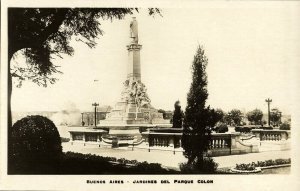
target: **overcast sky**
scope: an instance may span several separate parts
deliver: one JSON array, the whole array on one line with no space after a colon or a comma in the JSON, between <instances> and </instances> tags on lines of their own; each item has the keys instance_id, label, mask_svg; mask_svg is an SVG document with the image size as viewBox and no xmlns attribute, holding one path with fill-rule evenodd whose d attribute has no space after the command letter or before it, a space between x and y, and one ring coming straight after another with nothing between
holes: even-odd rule
<instances>
[{"instance_id":1,"label":"overcast sky","mask_svg":"<svg viewBox=\"0 0 300 191\"><path fill-rule=\"evenodd\" d=\"M293 79L294 71L293 66L299 62L300 58L299 52L300 48L299 10L289 4L255 4L250 7L245 4L234 6L230 4L220 7L200 7L196 9L162 9L163 17L158 16L154 18L142 13L136 15L139 29L139 41L142 46L141 55L141 62L142 82L146 85L153 107L172 110L175 100L180 100L184 109L186 105L186 98L191 82L191 72L190 68L198 45L203 45L209 61L207 69L209 98L207 103L215 108L221 108L226 111L236 108L248 111L257 108L267 111L267 105L264 100L269 97L273 100L271 107L277 107L286 114L290 113L290 109L292 105ZM98 102L102 105L113 105L120 99L123 83L126 78L127 51L126 46L129 42L129 25L132 16L128 16L125 20L101 21L101 28L106 33L97 40L98 46L92 50L82 43L72 41L71 45L76 49L74 56L66 56L62 59L56 59L54 63L61 66L61 70L64 74L60 75L57 83L46 88L40 87L35 84L27 82L20 88L13 88L12 107L13 111L33 111L48 110L52 111L66 109L72 102L78 109L86 111L92 110L92 102ZM17 58L16 61L23 62L22 58Z\"/></svg>"}]
</instances>

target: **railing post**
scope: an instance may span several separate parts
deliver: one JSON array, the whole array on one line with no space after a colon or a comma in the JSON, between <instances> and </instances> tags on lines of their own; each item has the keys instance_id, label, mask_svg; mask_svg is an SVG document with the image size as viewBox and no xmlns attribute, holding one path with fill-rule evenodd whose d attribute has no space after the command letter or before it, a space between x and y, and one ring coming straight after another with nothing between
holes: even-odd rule
<instances>
[{"instance_id":1,"label":"railing post","mask_svg":"<svg viewBox=\"0 0 300 191\"><path fill-rule=\"evenodd\" d=\"M230 135L229 143L230 153L229 153L231 156L231 152L232 140L231 133Z\"/></svg>"}]
</instances>

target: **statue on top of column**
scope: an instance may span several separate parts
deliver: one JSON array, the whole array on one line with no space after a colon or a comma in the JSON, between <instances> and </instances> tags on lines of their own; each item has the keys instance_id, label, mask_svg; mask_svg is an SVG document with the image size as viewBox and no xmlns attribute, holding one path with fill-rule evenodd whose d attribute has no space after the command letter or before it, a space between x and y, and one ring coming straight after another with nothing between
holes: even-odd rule
<instances>
[{"instance_id":1,"label":"statue on top of column","mask_svg":"<svg viewBox=\"0 0 300 191\"><path fill-rule=\"evenodd\" d=\"M133 19L130 24L130 38L134 39L132 41L132 43L138 44L138 25L135 17L133 17Z\"/></svg>"}]
</instances>

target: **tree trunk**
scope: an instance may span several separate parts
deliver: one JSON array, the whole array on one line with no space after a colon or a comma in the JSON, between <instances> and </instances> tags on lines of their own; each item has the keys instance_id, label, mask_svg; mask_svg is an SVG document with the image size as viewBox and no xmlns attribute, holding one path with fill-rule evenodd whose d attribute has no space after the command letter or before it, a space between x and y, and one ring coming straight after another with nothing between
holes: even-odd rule
<instances>
[{"instance_id":1,"label":"tree trunk","mask_svg":"<svg viewBox=\"0 0 300 191\"><path fill-rule=\"evenodd\" d=\"M7 138L8 160L7 166L8 174L12 173L11 172L12 165L11 163L12 143L11 139L12 129L12 116L11 105L12 87L12 77L10 71L10 63L12 56L13 55L9 54L8 59L8 71L7 75L8 79L8 86L7 103L7 107L8 105L7 112L7 118L8 122L7 127Z\"/></svg>"},{"instance_id":2,"label":"tree trunk","mask_svg":"<svg viewBox=\"0 0 300 191\"><path fill-rule=\"evenodd\" d=\"M7 96L8 102L7 100L8 108L7 114L8 118L8 123L7 127L10 128L12 127L12 119L11 104L12 88L12 77L10 71L10 64L8 64L8 95ZM11 61L7 62L9 63Z\"/></svg>"}]
</instances>

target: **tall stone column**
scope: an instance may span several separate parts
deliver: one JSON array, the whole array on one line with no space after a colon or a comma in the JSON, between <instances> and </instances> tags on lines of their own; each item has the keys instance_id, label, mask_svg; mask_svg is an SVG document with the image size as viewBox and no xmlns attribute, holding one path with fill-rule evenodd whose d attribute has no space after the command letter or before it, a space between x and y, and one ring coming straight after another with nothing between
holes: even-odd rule
<instances>
[{"instance_id":1,"label":"tall stone column","mask_svg":"<svg viewBox=\"0 0 300 191\"><path fill-rule=\"evenodd\" d=\"M127 75L127 79L134 81L141 81L141 73L140 56L140 52L142 45L136 44L137 43L133 43L127 46L128 54L128 58Z\"/></svg>"},{"instance_id":2,"label":"tall stone column","mask_svg":"<svg viewBox=\"0 0 300 191\"><path fill-rule=\"evenodd\" d=\"M138 42L138 24L135 17L133 17L133 19L130 24L130 38L132 38L132 39L129 45L127 45L128 55L127 77L129 80L133 80L140 81L141 79L141 75L140 56L140 52L142 45L141 46Z\"/></svg>"}]
</instances>

